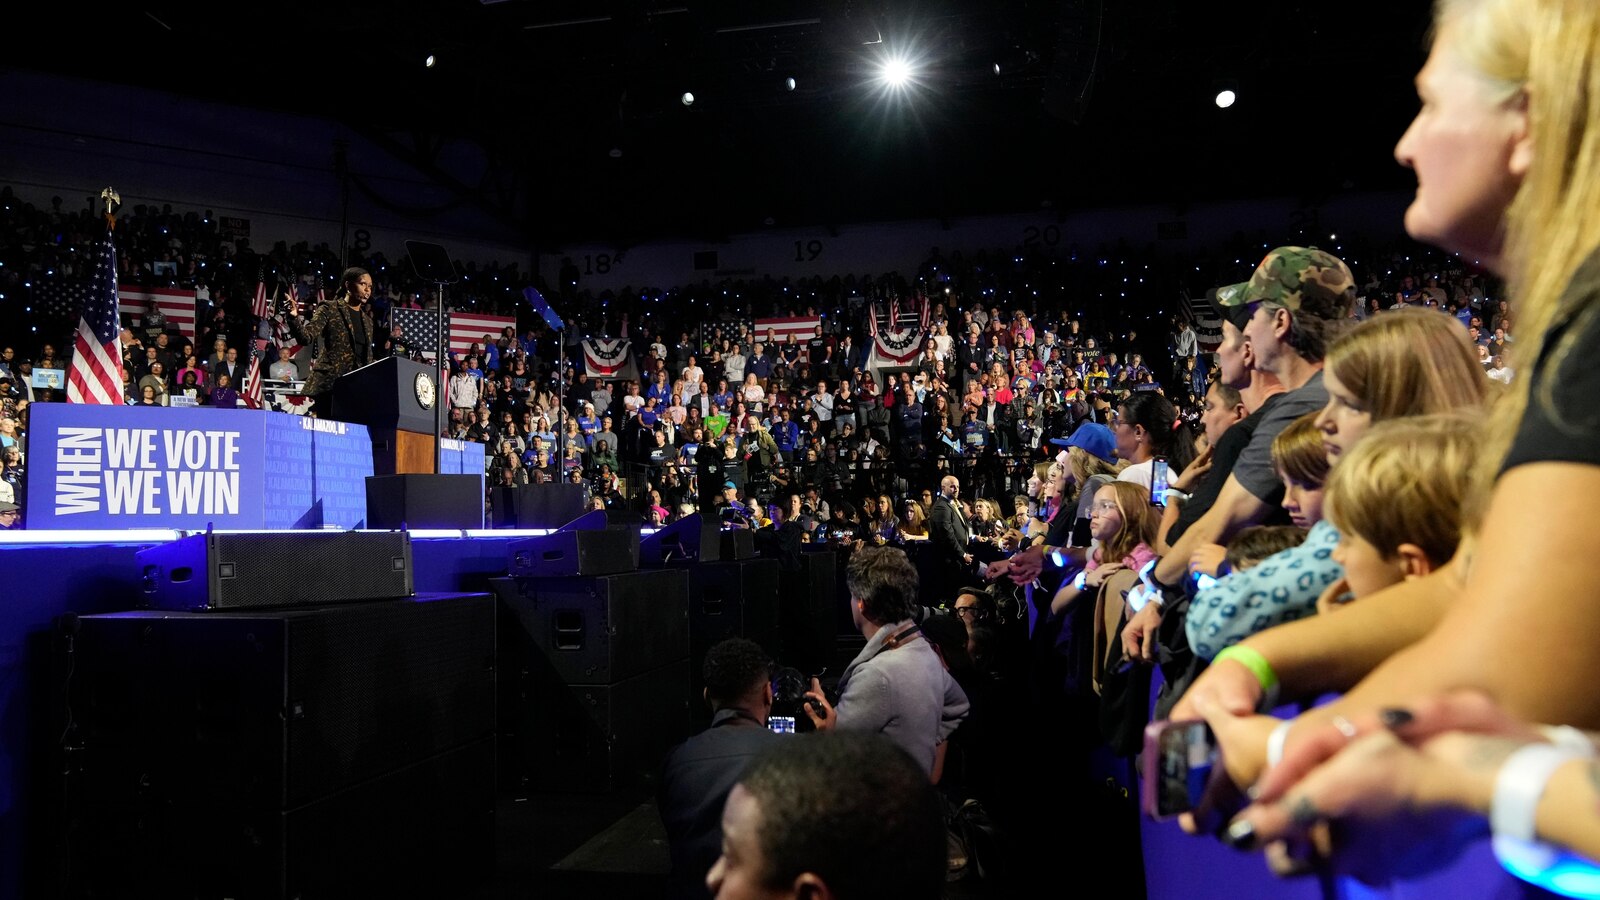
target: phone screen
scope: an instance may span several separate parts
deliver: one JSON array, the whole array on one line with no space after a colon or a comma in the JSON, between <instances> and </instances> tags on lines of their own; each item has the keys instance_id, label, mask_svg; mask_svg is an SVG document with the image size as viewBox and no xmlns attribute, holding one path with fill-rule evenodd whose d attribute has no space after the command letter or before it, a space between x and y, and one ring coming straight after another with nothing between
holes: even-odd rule
<instances>
[{"instance_id":1,"label":"phone screen","mask_svg":"<svg viewBox=\"0 0 1600 900\"><path fill-rule=\"evenodd\" d=\"M1153 722L1147 727L1144 760L1145 771L1143 804L1147 813L1157 820L1165 820L1193 810L1201 804L1219 756L1219 748L1209 727L1203 720L1174 722L1170 721Z\"/></svg>"},{"instance_id":2,"label":"phone screen","mask_svg":"<svg viewBox=\"0 0 1600 900\"><path fill-rule=\"evenodd\" d=\"M796 717L792 716L769 716L768 723L768 728L775 733L784 734L792 734L796 733Z\"/></svg>"},{"instance_id":3,"label":"phone screen","mask_svg":"<svg viewBox=\"0 0 1600 900\"><path fill-rule=\"evenodd\" d=\"M1158 456L1153 459L1151 490L1150 489L1152 505L1163 506L1165 502L1164 493L1169 485L1169 470L1168 463L1165 457Z\"/></svg>"}]
</instances>

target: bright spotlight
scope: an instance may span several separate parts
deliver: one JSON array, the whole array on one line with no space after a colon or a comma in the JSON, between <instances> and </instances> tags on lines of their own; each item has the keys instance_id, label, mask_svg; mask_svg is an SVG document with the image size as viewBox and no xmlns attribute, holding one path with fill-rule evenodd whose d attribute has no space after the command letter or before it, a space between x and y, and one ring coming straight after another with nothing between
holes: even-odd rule
<instances>
[{"instance_id":1,"label":"bright spotlight","mask_svg":"<svg viewBox=\"0 0 1600 900\"><path fill-rule=\"evenodd\" d=\"M993 73L998 76L1002 73L1002 66L1000 62L995 62L992 67Z\"/></svg>"},{"instance_id":2,"label":"bright spotlight","mask_svg":"<svg viewBox=\"0 0 1600 900\"><path fill-rule=\"evenodd\" d=\"M797 83L795 77L787 77L784 82L785 89L788 91L792 91L796 89Z\"/></svg>"},{"instance_id":3,"label":"bright spotlight","mask_svg":"<svg viewBox=\"0 0 1600 900\"><path fill-rule=\"evenodd\" d=\"M1215 98L1215 103L1217 107L1225 109L1231 107L1236 101L1236 95L1234 91L1225 89L1219 92Z\"/></svg>"},{"instance_id":4,"label":"bright spotlight","mask_svg":"<svg viewBox=\"0 0 1600 900\"><path fill-rule=\"evenodd\" d=\"M905 59L898 57L892 57L884 62L882 69L882 77L885 84L894 88L903 88L911 81L912 69L909 63Z\"/></svg>"},{"instance_id":5,"label":"bright spotlight","mask_svg":"<svg viewBox=\"0 0 1600 900\"><path fill-rule=\"evenodd\" d=\"M432 68L436 65L436 59L435 55L430 53L426 57L424 63L425 67Z\"/></svg>"},{"instance_id":6,"label":"bright spotlight","mask_svg":"<svg viewBox=\"0 0 1600 900\"><path fill-rule=\"evenodd\" d=\"M695 98L692 92L684 92L681 97L682 104L687 107L692 106L695 101Z\"/></svg>"}]
</instances>

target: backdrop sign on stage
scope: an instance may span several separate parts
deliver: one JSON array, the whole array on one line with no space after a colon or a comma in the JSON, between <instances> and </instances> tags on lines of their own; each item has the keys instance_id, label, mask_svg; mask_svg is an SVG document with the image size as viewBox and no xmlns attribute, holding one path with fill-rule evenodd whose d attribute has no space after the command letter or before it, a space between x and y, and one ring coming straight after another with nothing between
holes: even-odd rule
<instances>
[{"instance_id":1,"label":"backdrop sign on stage","mask_svg":"<svg viewBox=\"0 0 1600 900\"><path fill-rule=\"evenodd\" d=\"M373 471L370 438L364 426L261 411L171 408L154 412L130 407L78 404L40 404L33 409L28 492L30 529L206 528L249 529L364 525L364 481Z\"/></svg>"}]
</instances>

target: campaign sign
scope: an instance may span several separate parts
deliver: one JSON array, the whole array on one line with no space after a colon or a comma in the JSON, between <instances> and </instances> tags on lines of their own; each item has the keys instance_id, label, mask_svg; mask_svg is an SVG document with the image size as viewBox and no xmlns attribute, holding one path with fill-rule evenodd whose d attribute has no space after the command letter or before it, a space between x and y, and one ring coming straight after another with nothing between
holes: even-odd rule
<instances>
[{"instance_id":1,"label":"campaign sign","mask_svg":"<svg viewBox=\"0 0 1600 900\"><path fill-rule=\"evenodd\" d=\"M370 438L365 426L252 410L150 408L52 403L32 406L28 495L30 529L121 529L125 528L248 529L337 526L358 527L364 523L364 478L372 473Z\"/></svg>"},{"instance_id":2,"label":"campaign sign","mask_svg":"<svg viewBox=\"0 0 1600 900\"><path fill-rule=\"evenodd\" d=\"M486 471L485 445L478 442L441 438L443 452L442 474L463 474L484 476Z\"/></svg>"},{"instance_id":3,"label":"campaign sign","mask_svg":"<svg viewBox=\"0 0 1600 900\"><path fill-rule=\"evenodd\" d=\"M155 409L100 405L39 403L31 411L29 502L29 527L54 529L181 528L262 528L262 435L265 421L259 412L209 409Z\"/></svg>"}]
</instances>

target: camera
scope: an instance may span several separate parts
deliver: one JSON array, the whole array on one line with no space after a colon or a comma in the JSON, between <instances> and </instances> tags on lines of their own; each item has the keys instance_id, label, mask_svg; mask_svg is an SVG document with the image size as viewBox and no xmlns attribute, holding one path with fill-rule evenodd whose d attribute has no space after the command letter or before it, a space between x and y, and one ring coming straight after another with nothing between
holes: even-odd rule
<instances>
[{"instance_id":1,"label":"camera","mask_svg":"<svg viewBox=\"0 0 1600 900\"><path fill-rule=\"evenodd\" d=\"M791 666L774 667L771 681L773 701L769 716L771 720L793 721L795 731L801 733L813 731L815 726L804 710L807 706L819 716L824 715L824 708L817 700L804 696L810 685L810 680L797 669ZM811 677L820 678L826 669Z\"/></svg>"}]
</instances>

